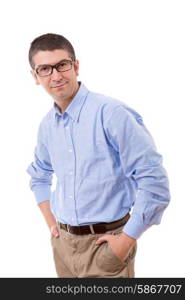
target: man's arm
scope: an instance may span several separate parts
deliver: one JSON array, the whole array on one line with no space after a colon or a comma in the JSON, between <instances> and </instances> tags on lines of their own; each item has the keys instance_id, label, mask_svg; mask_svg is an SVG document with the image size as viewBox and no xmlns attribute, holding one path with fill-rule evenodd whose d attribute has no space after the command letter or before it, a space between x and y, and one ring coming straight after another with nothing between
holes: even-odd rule
<instances>
[{"instance_id":1,"label":"man's arm","mask_svg":"<svg viewBox=\"0 0 185 300\"><path fill-rule=\"evenodd\" d=\"M136 196L128 201L133 201L133 209L130 217L123 230L124 233L134 239L138 239L146 229L155 224L159 224L164 211L168 205L170 200L169 185L167 174L162 164L162 156L158 153L153 139L143 122L141 116L132 110L130 110L121 105L116 108L110 118L107 122L106 127L107 134L110 142L119 155L120 161L124 176L130 179L131 184L135 185L136 191Z\"/></svg>"},{"instance_id":2,"label":"man's arm","mask_svg":"<svg viewBox=\"0 0 185 300\"><path fill-rule=\"evenodd\" d=\"M56 220L51 211L50 206L50 201L45 201L38 204L38 205L42 213L47 224L52 235L54 235L56 238L59 234L58 229L57 227L57 223Z\"/></svg>"},{"instance_id":3,"label":"man's arm","mask_svg":"<svg viewBox=\"0 0 185 300\"><path fill-rule=\"evenodd\" d=\"M35 149L35 157L34 162L31 163L27 169L28 174L31 176L30 185L31 190L34 192L35 198L38 205L52 234L56 235L57 233L56 221L51 211L50 206L50 201L49 201L51 193L52 178L53 170L48 150L47 151L46 142L44 136L44 130L41 123L38 133L37 141L37 145Z\"/></svg>"},{"instance_id":4,"label":"man's arm","mask_svg":"<svg viewBox=\"0 0 185 300\"><path fill-rule=\"evenodd\" d=\"M97 244L108 241L114 252L118 255L120 259L125 259L129 251L144 231L154 224L159 224L163 213L165 209L168 205L170 200L169 186L167 174L162 165L162 156L157 151L152 137L144 125L141 116L132 110L126 109L121 105L113 112L110 119L106 121L105 125L107 136L110 142L119 155L123 171L126 177L135 183L136 188L137 186L137 193L132 213L130 218L123 229L123 233L117 236L106 235L97 240Z\"/></svg>"}]
</instances>

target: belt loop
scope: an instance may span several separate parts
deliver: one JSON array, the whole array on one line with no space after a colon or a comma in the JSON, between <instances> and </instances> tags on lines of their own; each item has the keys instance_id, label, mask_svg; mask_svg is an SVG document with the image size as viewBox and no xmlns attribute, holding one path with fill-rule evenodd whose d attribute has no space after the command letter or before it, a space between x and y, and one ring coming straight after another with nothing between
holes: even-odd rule
<instances>
[{"instance_id":1,"label":"belt loop","mask_svg":"<svg viewBox=\"0 0 185 300\"><path fill-rule=\"evenodd\" d=\"M89 225L91 233L94 234L95 234L95 232L93 226L94 225Z\"/></svg>"},{"instance_id":2,"label":"belt loop","mask_svg":"<svg viewBox=\"0 0 185 300\"><path fill-rule=\"evenodd\" d=\"M58 228L61 229L62 229L61 223L58 221L57 222Z\"/></svg>"},{"instance_id":3,"label":"belt loop","mask_svg":"<svg viewBox=\"0 0 185 300\"><path fill-rule=\"evenodd\" d=\"M70 233L69 226L70 225L66 224L67 232Z\"/></svg>"}]
</instances>

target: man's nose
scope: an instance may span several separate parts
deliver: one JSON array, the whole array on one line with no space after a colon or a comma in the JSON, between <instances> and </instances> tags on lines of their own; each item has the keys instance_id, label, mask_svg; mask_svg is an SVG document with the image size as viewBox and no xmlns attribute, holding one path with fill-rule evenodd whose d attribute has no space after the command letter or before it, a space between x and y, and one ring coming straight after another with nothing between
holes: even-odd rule
<instances>
[{"instance_id":1,"label":"man's nose","mask_svg":"<svg viewBox=\"0 0 185 300\"><path fill-rule=\"evenodd\" d=\"M58 72L56 68L53 68L53 71L51 75L53 81L54 80L58 80L62 78L62 72Z\"/></svg>"}]
</instances>

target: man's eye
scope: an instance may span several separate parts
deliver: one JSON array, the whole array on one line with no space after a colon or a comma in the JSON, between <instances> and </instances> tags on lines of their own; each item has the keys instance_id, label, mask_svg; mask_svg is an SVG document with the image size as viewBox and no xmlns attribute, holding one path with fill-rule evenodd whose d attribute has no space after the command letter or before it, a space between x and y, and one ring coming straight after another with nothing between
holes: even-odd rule
<instances>
[{"instance_id":1,"label":"man's eye","mask_svg":"<svg viewBox=\"0 0 185 300\"><path fill-rule=\"evenodd\" d=\"M41 72L50 70L50 67L48 66L43 66L39 68L39 72L40 70Z\"/></svg>"},{"instance_id":2,"label":"man's eye","mask_svg":"<svg viewBox=\"0 0 185 300\"><path fill-rule=\"evenodd\" d=\"M60 62L60 67L64 67L68 65L68 62L62 62L61 64Z\"/></svg>"}]
</instances>

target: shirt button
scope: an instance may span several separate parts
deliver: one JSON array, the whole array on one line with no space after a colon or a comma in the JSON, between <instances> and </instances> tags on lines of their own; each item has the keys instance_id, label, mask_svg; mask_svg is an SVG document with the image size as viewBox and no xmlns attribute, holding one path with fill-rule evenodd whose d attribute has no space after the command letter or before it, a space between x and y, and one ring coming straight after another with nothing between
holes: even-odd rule
<instances>
[{"instance_id":1,"label":"shirt button","mask_svg":"<svg viewBox=\"0 0 185 300\"><path fill-rule=\"evenodd\" d=\"M73 171L70 171L69 174L72 175L73 175Z\"/></svg>"},{"instance_id":2,"label":"shirt button","mask_svg":"<svg viewBox=\"0 0 185 300\"><path fill-rule=\"evenodd\" d=\"M72 149L69 149L69 152L72 152Z\"/></svg>"},{"instance_id":3,"label":"shirt button","mask_svg":"<svg viewBox=\"0 0 185 300\"><path fill-rule=\"evenodd\" d=\"M72 198L72 195L70 195L69 198Z\"/></svg>"},{"instance_id":4,"label":"shirt button","mask_svg":"<svg viewBox=\"0 0 185 300\"><path fill-rule=\"evenodd\" d=\"M66 126L67 131L69 128L69 126Z\"/></svg>"}]
</instances>

